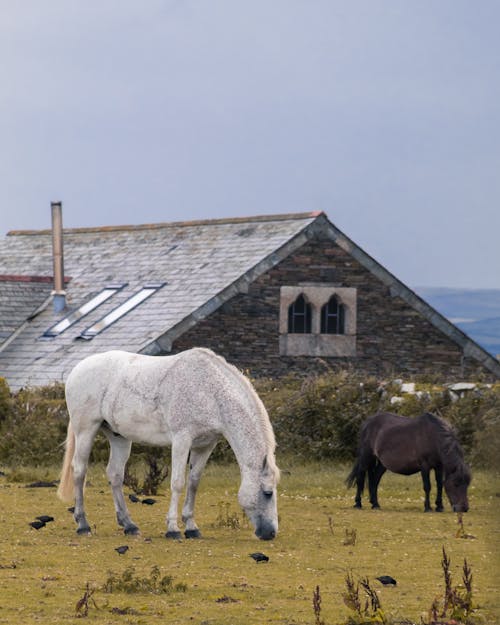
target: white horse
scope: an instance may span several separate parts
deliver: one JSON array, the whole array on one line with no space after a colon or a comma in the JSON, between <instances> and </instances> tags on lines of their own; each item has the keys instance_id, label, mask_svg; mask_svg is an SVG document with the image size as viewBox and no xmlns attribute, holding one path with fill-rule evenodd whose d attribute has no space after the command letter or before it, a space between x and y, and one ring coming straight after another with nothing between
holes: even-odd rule
<instances>
[{"instance_id":1,"label":"white horse","mask_svg":"<svg viewBox=\"0 0 500 625\"><path fill-rule=\"evenodd\" d=\"M171 498L168 512L166 538L181 538L178 522L178 502L185 483L187 461L189 456L189 475L182 515L187 539L199 537L200 532L193 518L196 493L203 469L219 438L224 435L234 452L242 474L238 499L253 525L257 536L264 540L274 539L278 530L276 489L280 474L274 458L275 438L265 407L248 379L233 366L208 349L195 348L172 356L156 357L117 351L111 351L88 357L74 367L66 381L66 399L70 417L66 442L66 448L58 494L65 502L75 498L74 516L79 534L87 534L91 531L84 512L83 491L89 456L95 436L100 429L110 442L110 455L107 472L112 491L118 524L124 528L125 534L138 534L138 527L131 521L122 490L125 465L130 455L132 442L163 446L172 445Z\"/></svg>"}]
</instances>

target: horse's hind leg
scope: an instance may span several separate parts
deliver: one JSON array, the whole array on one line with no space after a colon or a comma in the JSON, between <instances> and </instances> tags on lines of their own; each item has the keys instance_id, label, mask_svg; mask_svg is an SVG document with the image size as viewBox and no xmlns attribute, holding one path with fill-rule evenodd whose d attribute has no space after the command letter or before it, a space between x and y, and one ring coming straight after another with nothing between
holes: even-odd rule
<instances>
[{"instance_id":1,"label":"horse's hind leg","mask_svg":"<svg viewBox=\"0 0 500 625\"><path fill-rule=\"evenodd\" d=\"M217 441L202 448L195 448L191 449L190 460L190 467L185 500L182 511L182 520L185 524L185 534L186 538L197 538L201 536L200 532L194 520L194 514L195 500L197 491L203 470L210 455L214 448Z\"/></svg>"},{"instance_id":2,"label":"horse's hind leg","mask_svg":"<svg viewBox=\"0 0 500 625\"><path fill-rule=\"evenodd\" d=\"M442 498L443 484L443 471L442 467L438 466L434 468L437 490L436 500L435 502L436 506L435 510L438 512L442 512L444 510Z\"/></svg>"},{"instance_id":3,"label":"horse's hind leg","mask_svg":"<svg viewBox=\"0 0 500 625\"><path fill-rule=\"evenodd\" d=\"M374 464L369 468L368 475L370 498L370 502L372 505L372 509L376 509L380 508L378 501L378 486L380 482L381 478L386 471L386 467L377 459Z\"/></svg>"},{"instance_id":4,"label":"horse's hind leg","mask_svg":"<svg viewBox=\"0 0 500 625\"><path fill-rule=\"evenodd\" d=\"M75 494L74 518L77 524L77 534L90 534L91 530L85 515L84 506L84 490L85 478L88 466L88 460L98 427L93 430L83 432L75 433L75 451L72 463Z\"/></svg>"},{"instance_id":5,"label":"horse's hind leg","mask_svg":"<svg viewBox=\"0 0 500 625\"><path fill-rule=\"evenodd\" d=\"M365 482L366 471L360 469L357 474L356 481L357 491L356 491L354 507L360 509L362 508L361 498L364 490Z\"/></svg>"},{"instance_id":6,"label":"horse's hind leg","mask_svg":"<svg viewBox=\"0 0 500 625\"><path fill-rule=\"evenodd\" d=\"M430 475L430 471L426 469L422 469L421 472L422 479L425 496L424 509L425 512L428 512L432 510L430 503L430 496L431 486Z\"/></svg>"},{"instance_id":7,"label":"horse's hind leg","mask_svg":"<svg viewBox=\"0 0 500 625\"><path fill-rule=\"evenodd\" d=\"M355 501L354 508L362 509L362 505L361 500L365 485L366 473L370 471L371 466L375 459L370 452L365 452L359 456L348 480L352 477L355 479L357 489L355 497Z\"/></svg>"},{"instance_id":8,"label":"horse's hind leg","mask_svg":"<svg viewBox=\"0 0 500 625\"><path fill-rule=\"evenodd\" d=\"M123 485L125 466L130 455L131 447L131 442L123 437L104 431L110 443L110 456L106 471L111 488L116 512L117 521L119 525L123 527L125 534L139 534L139 529L131 520L125 501L123 493Z\"/></svg>"}]
</instances>

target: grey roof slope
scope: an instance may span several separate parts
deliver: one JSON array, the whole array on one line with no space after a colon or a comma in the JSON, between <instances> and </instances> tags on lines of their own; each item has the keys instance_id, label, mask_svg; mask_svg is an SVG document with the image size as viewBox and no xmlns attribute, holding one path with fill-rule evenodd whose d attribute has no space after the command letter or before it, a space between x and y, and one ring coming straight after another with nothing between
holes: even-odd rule
<instances>
[{"instance_id":1,"label":"grey roof slope","mask_svg":"<svg viewBox=\"0 0 500 625\"><path fill-rule=\"evenodd\" d=\"M0 345L12 336L20 327L20 320L25 321L32 317L41 306L49 300L52 288L52 278L42 279L35 276L0 276Z\"/></svg>"},{"instance_id":2,"label":"grey roof slope","mask_svg":"<svg viewBox=\"0 0 500 625\"><path fill-rule=\"evenodd\" d=\"M164 337L162 346L154 342L173 328L190 323L216 309L221 302L221 293L226 296L244 288L260 272L254 268L264 262L274 264L284 257L277 252L304 231L317 218L318 213L301 214L134 226L68 229L64 231L64 274L71 279L67 285L67 300L69 309L75 309L110 283L127 283L126 287L60 335L51 339L41 338L44 332L67 313L56 315L50 305L28 322L19 317L19 325L25 323L23 330L12 340L0 345L0 375L5 376L13 390L22 386L44 384L53 380L64 380L73 366L85 356L110 349L122 349L153 354L169 343ZM52 243L50 231L13 231L0 241L0 275L18 275L21 267L25 275L52 276ZM145 283L167 282L162 289L89 342L74 340L84 329L136 293ZM0 301L5 297L0 280Z\"/></svg>"},{"instance_id":3,"label":"grey roof slope","mask_svg":"<svg viewBox=\"0 0 500 625\"><path fill-rule=\"evenodd\" d=\"M500 378L500 363L403 284L334 226L323 213L303 213L299 214L132 226L70 229L64 231L64 255L68 308L75 309L110 283L127 283L126 287L57 337L50 339L41 338L44 332L68 313L56 315L51 305L43 306L27 320L20 312L19 329L0 345L0 375L5 376L13 390L25 385L40 385L56 380L64 380L73 366L85 356L110 349L118 349L153 354L169 351L175 339L238 292L245 292L251 282L318 234L325 235L349 253L390 288L392 293L402 298L460 346L466 356L472 356ZM6 296L1 276L17 275L22 267L26 276L35 275L45 277L52 275L52 244L50 231L20 231L10 233L0 241L0 303ZM83 330L135 293L144 285L152 282L167 282L164 287L89 342L75 340Z\"/></svg>"}]
</instances>

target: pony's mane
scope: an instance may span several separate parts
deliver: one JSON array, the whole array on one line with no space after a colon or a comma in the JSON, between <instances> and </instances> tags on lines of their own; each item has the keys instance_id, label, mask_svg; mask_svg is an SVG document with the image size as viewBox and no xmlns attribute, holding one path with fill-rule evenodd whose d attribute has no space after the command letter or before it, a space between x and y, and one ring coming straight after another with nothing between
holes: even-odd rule
<instances>
[{"instance_id":1,"label":"pony's mane","mask_svg":"<svg viewBox=\"0 0 500 625\"><path fill-rule=\"evenodd\" d=\"M456 475L457 479L461 481L470 481L470 471L464 460L464 456L463 451L459 443L454 429L451 424L436 415L429 413L425 413L421 418L429 421L437 430L442 443L442 462L446 473Z\"/></svg>"},{"instance_id":2,"label":"pony's mane","mask_svg":"<svg viewBox=\"0 0 500 625\"><path fill-rule=\"evenodd\" d=\"M218 354L207 348L195 348L199 351L203 352L211 358L216 360L233 374L237 376L245 385L255 402L260 423L262 427L266 449L266 453L267 465L271 470L277 480L279 480L280 474L279 468L277 467L274 454L276 445L274 433L267 411L261 399L255 390L251 382L245 374L234 365L228 362L225 358Z\"/></svg>"}]
</instances>

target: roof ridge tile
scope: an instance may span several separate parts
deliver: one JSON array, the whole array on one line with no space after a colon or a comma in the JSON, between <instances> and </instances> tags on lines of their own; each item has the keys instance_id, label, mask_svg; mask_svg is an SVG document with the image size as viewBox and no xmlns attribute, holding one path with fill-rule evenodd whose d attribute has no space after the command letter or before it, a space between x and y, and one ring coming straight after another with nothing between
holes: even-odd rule
<instances>
[{"instance_id":1,"label":"roof ridge tile","mask_svg":"<svg viewBox=\"0 0 500 625\"><path fill-rule=\"evenodd\" d=\"M254 216L246 217L232 217L200 220L169 222L162 222L145 224L129 225L114 225L106 226L86 227L64 228L63 233L90 233L124 231L156 230L164 228L206 226L245 223L256 223L274 221L280 221L308 219L313 219L325 213L322 211L311 211L313 212L292 213ZM42 229L40 230L12 230L7 232L7 236L51 235L51 229Z\"/></svg>"}]
</instances>

